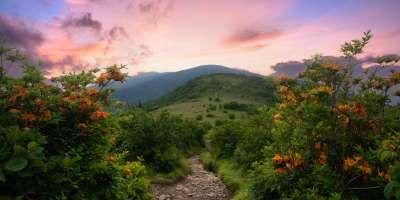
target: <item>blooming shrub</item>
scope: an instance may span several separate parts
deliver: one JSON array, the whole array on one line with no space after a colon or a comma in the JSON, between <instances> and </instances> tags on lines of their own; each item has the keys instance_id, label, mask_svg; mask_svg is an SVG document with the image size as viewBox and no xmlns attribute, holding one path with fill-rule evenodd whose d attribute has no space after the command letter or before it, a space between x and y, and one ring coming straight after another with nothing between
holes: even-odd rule
<instances>
[{"instance_id":1,"label":"blooming shrub","mask_svg":"<svg viewBox=\"0 0 400 200\"><path fill-rule=\"evenodd\" d=\"M399 138L400 128L394 122L400 120L399 106L393 106L390 102L390 95L388 91L400 82L400 72L392 71L388 77L377 76L377 72L388 65L400 61L398 56L384 56L376 59L378 67L372 71L366 68L364 77L356 77L353 73L353 67L356 63L355 55L360 54L371 38L372 34L368 32L359 40L354 40L343 45L341 50L343 54L342 62L325 59L320 56L316 56L306 62L307 66L304 72L300 75L298 80L293 80L283 77L279 88L280 98L279 104L271 110L274 127L271 131L273 139L272 143L266 147L266 159L255 167L252 190L254 199L278 198L306 199L382 199L384 195L388 198L392 197L400 198L399 171Z\"/></svg>"},{"instance_id":2,"label":"blooming shrub","mask_svg":"<svg viewBox=\"0 0 400 200\"><path fill-rule=\"evenodd\" d=\"M125 162L123 154L118 154L111 151L115 135L119 133L120 129L112 114L108 113L104 109L109 103L110 90L106 88L107 84L116 81L123 81L125 75L121 73L121 67L116 65L109 67L97 79L95 75L97 70L68 74L52 79L53 83L49 84L35 66L28 63L24 57L16 50L0 46L0 150L0 197L4 198L33 199L150 199L147 191L148 183L144 178L145 168L138 162ZM6 65L13 67L20 66L23 72L21 77L15 78L6 75L5 69Z\"/></svg>"}]
</instances>

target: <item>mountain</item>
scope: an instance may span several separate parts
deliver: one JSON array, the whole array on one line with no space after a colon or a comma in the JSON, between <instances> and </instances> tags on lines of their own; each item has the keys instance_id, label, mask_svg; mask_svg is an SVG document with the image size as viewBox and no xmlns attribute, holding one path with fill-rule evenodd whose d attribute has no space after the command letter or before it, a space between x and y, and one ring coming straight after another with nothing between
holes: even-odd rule
<instances>
[{"instance_id":1,"label":"mountain","mask_svg":"<svg viewBox=\"0 0 400 200\"><path fill-rule=\"evenodd\" d=\"M234 69L218 65L204 65L193 68L185 70L175 72L163 73L150 76L151 78L138 83L138 81L133 81L135 84L128 83L126 86L122 86L116 90L113 96L114 98L133 103L144 102L155 99L172 91L178 87L193 79L204 75L220 73L239 74L250 76L261 76L244 70Z\"/></svg>"},{"instance_id":2,"label":"mountain","mask_svg":"<svg viewBox=\"0 0 400 200\"><path fill-rule=\"evenodd\" d=\"M141 72L137 74L138 75L128 77L126 81L123 83L115 82L112 86L111 84L111 88L119 90L120 89L126 88L133 87L137 85L141 84L147 81L154 79L168 73L150 72Z\"/></svg>"},{"instance_id":3,"label":"mountain","mask_svg":"<svg viewBox=\"0 0 400 200\"><path fill-rule=\"evenodd\" d=\"M275 94L276 83L274 79L270 77L254 76L249 76L237 74L212 74L196 78L186 83L186 84L163 96L146 104L147 108L155 113L167 110L175 114L179 114L200 120L214 121L218 119L245 117L256 112L258 107L262 105L271 105L276 101Z\"/></svg>"}]
</instances>

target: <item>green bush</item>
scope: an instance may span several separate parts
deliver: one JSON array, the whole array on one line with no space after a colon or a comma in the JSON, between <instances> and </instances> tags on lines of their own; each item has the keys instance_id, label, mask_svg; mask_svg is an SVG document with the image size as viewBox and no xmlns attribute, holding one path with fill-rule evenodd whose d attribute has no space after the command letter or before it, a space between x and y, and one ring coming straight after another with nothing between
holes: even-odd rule
<instances>
[{"instance_id":1,"label":"green bush","mask_svg":"<svg viewBox=\"0 0 400 200\"><path fill-rule=\"evenodd\" d=\"M153 116L142 110L133 108L121 113L120 122L121 126L124 130L119 139L120 143L120 149L124 150L128 150L128 158L131 160L143 159L145 163L158 172L170 172L179 167L184 153L194 148L203 146L203 136L207 130L207 126L194 122L194 121L171 115L167 112L163 112L157 116Z\"/></svg>"},{"instance_id":2,"label":"green bush","mask_svg":"<svg viewBox=\"0 0 400 200\"><path fill-rule=\"evenodd\" d=\"M112 151L113 139L120 131L113 115L106 112L102 109L108 105L108 101L111 90L105 89L108 82L115 81L123 81L124 77L118 66L111 66L96 79L94 71L84 72L65 75L53 79L54 84L47 84L42 75L35 66L31 65L16 51L0 46L0 59L13 66L22 66L23 73L21 77L15 78L7 76L4 72L4 66L0 66L0 197L14 199L149 199L148 188L148 181L144 179L145 167L138 162L126 162L123 154L119 154Z\"/></svg>"}]
</instances>

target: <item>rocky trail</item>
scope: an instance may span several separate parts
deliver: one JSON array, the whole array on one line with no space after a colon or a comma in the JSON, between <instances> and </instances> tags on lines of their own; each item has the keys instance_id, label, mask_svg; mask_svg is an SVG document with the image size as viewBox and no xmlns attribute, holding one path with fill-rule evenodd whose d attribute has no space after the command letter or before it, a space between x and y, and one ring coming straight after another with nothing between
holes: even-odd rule
<instances>
[{"instance_id":1,"label":"rocky trail","mask_svg":"<svg viewBox=\"0 0 400 200\"><path fill-rule=\"evenodd\" d=\"M206 171L203 167L198 156L194 156L189 159L191 166L191 173L182 180L174 184L169 185L157 184L153 184L150 189L150 190L154 196L153 200L229 200L232 194L218 177L211 172Z\"/></svg>"}]
</instances>

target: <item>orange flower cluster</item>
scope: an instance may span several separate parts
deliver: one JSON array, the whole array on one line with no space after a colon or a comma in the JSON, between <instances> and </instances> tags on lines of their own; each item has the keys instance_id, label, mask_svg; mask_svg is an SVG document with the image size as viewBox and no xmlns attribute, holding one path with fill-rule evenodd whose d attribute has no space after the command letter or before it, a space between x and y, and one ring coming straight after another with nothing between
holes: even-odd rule
<instances>
[{"instance_id":1,"label":"orange flower cluster","mask_svg":"<svg viewBox=\"0 0 400 200\"><path fill-rule=\"evenodd\" d=\"M38 120L38 117L31 113L24 113L18 116L18 118L22 121L30 123L34 122Z\"/></svg>"},{"instance_id":2,"label":"orange flower cluster","mask_svg":"<svg viewBox=\"0 0 400 200\"><path fill-rule=\"evenodd\" d=\"M300 154L295 152L291 154L282 156L279 154L275 154L275 155L272 159L273 163L275 167L275 171L278 175L279 174L290 171L296 168L303 166L304 162Z\"/></svg>"},{"instance_id":3,"label":"orange flower cluster","mask_svg":"<svg viewBox=\"0 0 400 200\"><path fill-rule=\"evenodd\" d=\"M384 178L387 182L391 182L392 181L392 177L386 172L382 171L379 170L379 168L377 173L379 177Z\"/></svg>"},{"instance_id":4,"label":"orange flower cluster","mask_svg":"<svg viewBox=\"0 0 400 200\"><path fill-rule=\"evenodd\" d=\"M109 163L109 164L115 161L116 159L114 155L108 155L105 159L105 161Z\"/></svg>"},{"instance_id":5,"label":"orange flower cluster","mask_svg":"<svg viewBox=\"0 0 400 200\"><path fill-rule=\"evenodd\" d=\"M333 90L333 89L327 86L319 86L319 87L312 89L311 92L313 94L318 94L322 93L323 94L332 95L334 91Z\"/></svg>"},{"instance_id":6,"label":"orange flower cluster","mask_svg":"<svg viewBox=\"0 0 400 200\"><path fill-rule=\"evenodd\" d=\"M80 135L82 136L86 135L85 130L87 127L88 126L84 123L79 123L78 126L77 126L80 131Z\"/></svg>"},{"instance_id":7,"label":"orange flower cluster","mask_svg":"<svg viewBox=\"0 0 400 200\"><path fill-rule=\"evenodd\" d=\"M107 117L108 115L108 113L103 111L96 111L92 113L90 117L94 122L100 121L101 120Z\"/></svg>"},{"instance_id":8,"label":"orange flower cluster","mask_svg":"<svg viewBox=\"0 0 400 200\"><path fill-rule=\"evenodd\" d=\"M290 90L288 86L284 85L283 85L281 86L280 86L279 90L282 95L287 102L292 102L296 100L295 93L294 95L293 91Z\"/></svg>"},{"instance_id":9,"label":"orange flower cluster","mask_svg":"<svg viewBox=\"0 0 400 200\"><path fill-rule=\"evenodd\" d=\"M369 163L366 161L360 156L357 156L353 158L348 158L343 161L344 170L347 171L351 169L356 169L360 171L362 173L366 175L371 175L373 171Z\"/></svg>"},{"instance_id":10,"label":"orange flower cluster","mask_svg":"<svg viewBox=\"0 0 400 200\"><path fill-rule=\"evenodd\" d=\"M96 79L96 83L100 85L105 85L109 80L109 74L107 73L101 73L99 77Z\"/></svg>"},{"instance_id":11,"label":"orange flower cluster","mask_svg":"<svg viewBox=\"0 0 400 200\"><path fill-rule=\"evenodd\" d=\"M12 92L13 96L9 98L9 103L12 104L16 104L17 100L21 100L25 99L28 95L28 93L26 89L27 88L21 87L23 86L15 85L17 86L13 86Z\"/></svg>"},{"instance_id":12,"label":"orange flower cluster","mask_svg":"<svg viewBox=\"0 0 400 200\"><path fill-rule=\"evenodd\" d=\"M287 81L289 79L288 76L284 75L280 75L282 76L278 76L278 80L283 81Z\"/></svg>"},{"instance_id":13,"label":"orange flower cluster","mask_svg":"<svg viewBox=\"0 0 400 200\"><path fill-rule=\"evenodd\" d=\"M276 125L277 124L282 120L282 115L278 113L274 115L273 117L273 121Z\"/></svg>"},{"instance_id":14,"label":"orange flower cluster","mask_svg":"<svg viewBox=\"0 0 400 200\"><path fill-rule=\"evenodd\" d=\"M317 160L316 159L315 163L318 163L322 165L326 163L327 159L327 155L326 154L323 150L323 144L321 142L317 142L315 143L314 144L314 148L319 152L319 156Z\"/></svg>"},{"instance_id":15,"label":"orange flower cluster","mask_svg":"<svg viewBox=\"0 0 400 200\"><path fill-rule=\"evenodd\" d=\"M106 85L109 81L114 80L114 81L123 82L124 80L124 76L121 72L120 68L119 68L115 65L113 66L106 71L108 72L102 73L101 73L99 77L96 79L96 83L102 86Z\"/></svg>"},{"instance_id":16,"label":"orange flower cluster","mask_svg":"<svg viewBox=\"0 0 400 200\"><path fill-rule=\"evenodd\" d=\"M337 63L325 63L321 65L323 66L322 67L329 70L337 71L341 69L342 67L343 66Z\"/></svg>"},{"instance_id":17,"label":"orange flower cluster","mask_svg":"<svg viewBox=\"0 0 400 200\"><path fill-rule=\"evenodd\" d=\"M39 119L42 120L46 120L50 118L51 116L51 115L50 111L46 108L45 103L46 102L42 99L37 99L35 100L35 104L37 107L37 111L36 115L37 114Z\"/></svg>"},{"instance_id":18,"label":"orange flower cluster","mask_svg":"<svg viewBox=\"0 0 400 200\"><path fill-rule=\"evenodd\" d=\"M400 83L400 72L393 72L395 73L391 73L388 80L388 84L389 86L393 86Z\"/></svg>"},{"instance_id":19,"label":"orange flower cluster","mask_svg":"<svg viewBox=\"0 0 400 200\"><path fill-rule=\"evenodd\" d=\"M349 104L340 104L337 106L337 110L343 113L351 112L361 117L365 117L367 116L367 112L363 105L361 103L357 102L353 102Z\"/></svg>"}]
</instances>

